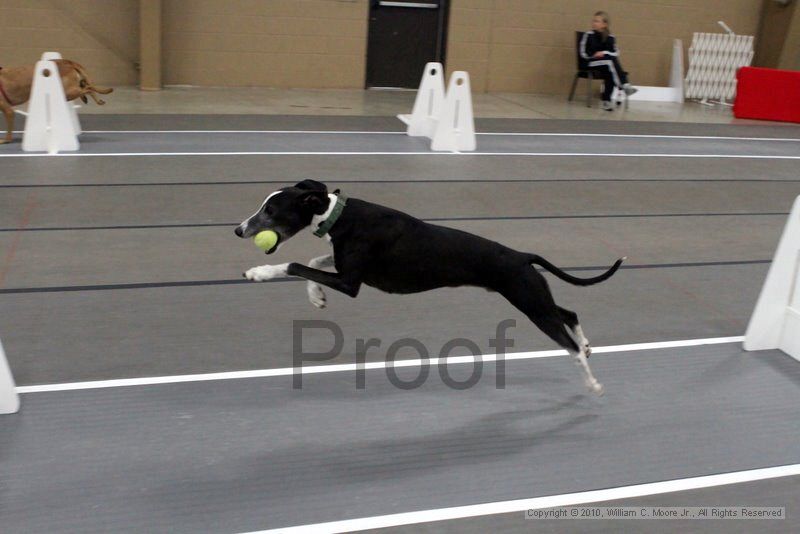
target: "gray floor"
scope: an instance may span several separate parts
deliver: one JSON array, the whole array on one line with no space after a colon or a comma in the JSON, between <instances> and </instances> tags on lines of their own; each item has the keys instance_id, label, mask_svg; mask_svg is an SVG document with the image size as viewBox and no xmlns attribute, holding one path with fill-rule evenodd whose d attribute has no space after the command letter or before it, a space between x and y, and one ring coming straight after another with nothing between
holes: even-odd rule
<instances>
[{"instance_id":1,"label":"gray floor","mask_svg":"<svg viewBox=\"0 0 800 534\"><path fill-rule=\"evenodd\" d=\"M598 355L592 364L608 390L600 400L584 390L577 371L567 357L507 362L505 389L496 389L495 365L486 363L477 386L460 392L446 387L434 371L422 387L409 391L393 387L382 370L367 372L364 390L357 390L352 372L305 376L301 390L293 390L290 377L146 386L23 395L24 410L0 426L0 478L5 484L0 509L4 532L101 532L108 531L233 532L574 492L795 463L800 459L796 428L800 395L800 364L778 351L747 355L736 345ZM416 375L417 368L399 372L405 381ZM461 366L452 373L461 380L467 370Z\"/></svg>"},{"instance_id":2,"label":"gray floor","mask_svg":"<svg viewBox=\"0 0 800 534\"><path fill-rule=\"evenodd\" d=\"M499 320L516 319L514 351L555 348L505 301L479 290L461 289L398 297L367 289L355 300L328 291L329 308L320 312L307 303L303 283L287 279L261 285L243 283L239 273L254 265L306 259L326 252L328 246L310 235L297 237L269 259L231 232L274 189L311 176L360 197L537 253L583 277L627 254L626 268L605 284L586 289L551 282L558 302L577 311L594 346L743 334L793 199L800 193L797 160L783 159L376 155L285 155L278 156L0 157L0 333L19 385L291 366L293 319L336 320L346 339L337 362L352 361L357 338L380 337L383 347L411 335L436 352L451 338L469 337L485 352ZM503 393L485 387L464 393L431 386L410 395L376 384L365 403L347 382L330 376L297 393L283 381L262 380L24 396L23 413L0 420L1 480L0 512L19 530L190 530L191 525L227 532L421 509L424 495L443 495L433 508L800 462L797 445L797 365L776 353L745 355L727 346L704 350L595 356L593 365L610 392L601 402L585 396L574 366L562 359L525 362ZM400 123L387 117L105 116L85 117L84 152L150 151L333 150L428 150L420 140L397 136L338 134L115 134L92 130L215 129L397 131ZM479 136L479 150L526 152L720 153L798 157L800 142L691 139ZM788 127L479 119L478 131L800 138L800 129ZM460 454L423 455L431 443L443 451L453 436L469 458L487 439L491 449L464 463ZM516 529L513 517L456 522L452 528ZM294 449L308 462L294 483L279 482ZM547 451L586 445L592 438L585 464ZM516 460L528 453L539 485L526 485ZM555 476L555 469L584 470L597 467L591 482ZM325 350L331 339L320 331L305 335L304 348ZM766 480L765 486L800 500L798 485ZM87 488L66 500L57 490L59 484ZM407 413L420 412L423 426L409 433ZM18 143L0 147L0 155L21 153ZM331 463L342 450L353 455L342 465ZM314 465L322 465L325 482L314 481ZM359 437L342 433L349 425L363 430ZM611 419L621 429L613 436L604 425ZM50 442L73 444L50 450ZM476 501L478 490L492 494Z\"/></svg>"},{"instance_id":3,"label":"gray floor","mask_svg":"<svg viewBox=\"0 0 800 534\"><path fill-rule=\"evenodd\" d=\"M792 533L798 530L797 516L800 511L800 505L793 496L800 492L800 477L787 477L780 479L737 484L719 487L615 501L592 503L591 507L717 507L741 506L782 507L786 509L786 518L782 520L740 520L720 519L683 521L679 520L583 520L577 521L569 519L553 520L542 519L530 520L525 518L525 512L429 523L378 530L362 531L368 534L438 533L449 534L500 532L512 534L521 533L534 533L538 534L574 532L587 533L630 532L664 533L687 532L697 533L716 532L750 534L754 532L765 533Z\"/></svg>"},{"instance_id":4,"label":"gray floor","mask_svg":"<svg viewBox=\"0 0 800 534\"><path fill-rule=\"evenodd\" d=\"M204 133L175 133L174 130L190 128L189 124L200 124L198 117L181 117L154 120L147 132L134 131L125 133L99 129L109 121L107 116L101 116L83 124L86 133L81 136L81 155L120 153L186 153L209 152L217 153L240 152L350 152L429 153L430 140L402 135L396 122L387 124L387 118L367 118L356 121L352 118L328 119L321 128L287 116L270 128L295 129L302 124L314 131L332 128L351 130L356 123L360 129L347 133L295 133L246 132L255 125L253 120L226 121L218 119L214 123L228 122L224 127L225 132L213 133L211 123L203 127ZM755 140L764 127L714 125L692 135L716 135L754 138L749 140L723 139L638 138L633 142L620 142L620 138L590 137L537 136L501 135L505 133L519 133L520 125L513 125L509 132L503 125L514 121L486 120L478 122L479 132L476 153L503 153L676 154L751 155L800 158L800 137L796 128L773 130L766 137L774 139L767 141ZM636 127L612 129L632 134L657 132L661 136L665 129L684 136L687 129L670 126L649 127L652 123L635 123ZM594 122L589 129L580 121L556 121L555 132L571 125L582 133L598 132L602 127ZM387 130L399 135L360 133L377 124L386 124ZM0 146L0 155L21 153L20 144ZM140 117L126 118L126 123L143 123ZM245 124L244 131L234 132L237 121ZM175 124L170 132L157 133L168 124ZM548 121L528 120L524 123L540 123ZM112 129L121 130L125 126L118 125Z\"/></svg>"}]
</instances>

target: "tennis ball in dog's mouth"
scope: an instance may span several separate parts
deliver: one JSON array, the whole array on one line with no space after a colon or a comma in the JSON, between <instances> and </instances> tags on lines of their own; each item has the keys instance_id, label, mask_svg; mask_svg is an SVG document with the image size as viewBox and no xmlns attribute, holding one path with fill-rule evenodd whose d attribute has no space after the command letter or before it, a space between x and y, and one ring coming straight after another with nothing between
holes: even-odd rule
<instances>
[{"instance_id":1,"label":"tennis ball in dog's mouth","mask_svg":"<svg viewBox=\"0 0 800 534\"><path fill-rule=\"evenodd\" d=\"M269 251L277 244L278 240L278 234L271 230L262 231L255 235L254 240L255 245L260 249L264 251Z\"/></svg>"}]
</instances>

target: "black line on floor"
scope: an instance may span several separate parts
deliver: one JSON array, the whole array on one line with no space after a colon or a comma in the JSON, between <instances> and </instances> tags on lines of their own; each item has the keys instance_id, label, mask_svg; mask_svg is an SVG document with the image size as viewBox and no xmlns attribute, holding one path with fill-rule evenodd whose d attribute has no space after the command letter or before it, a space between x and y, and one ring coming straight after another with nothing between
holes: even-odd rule
<instances>
[{"instance_id":1,"label":"black line on floor","mask_svg":"<svg viewBox=\"0 0 800 534\"><path fill-rule=\"evenodd\" d=\"M607 214L585 215L558 215L524 216L472 217L459 217L425 218L424 221L429 222L489 221L544 220L549 220L635 218L671 218L694 217L740 217L763 216L788 216L789 212L758 212L740 213L733 212L729 213L689 213L667 214ZM0 228L0 232L35 232L58 231L121 230L152 229L211 227L228 227L233 228L241 222L228 222L226 223L186 223L142 225L91 226L75 227L37 227L15 228Z\"/></svg>"},{"instance_id":2,"label":"black line on floor","mask_svg":"<svg viewBox=\"0 0 800 534\"><path fill-rule=\"evenodd\" d=\"M744 178L740 179L732 178L713 179L703 178L694 179L690 178L659 178L655 179L637 178L626 179L622 178L571 178L569 179L458 179L388 180L332 180L330 184L416 184L469 183L567 183L619 182L626 183L632 182L675 183L715 183L798 183L800 179ZM193 186L244 185L275 184L293 185L298 180L236 180L232 181L183 182L154 182L92 183L82 184L78 183L42 184L6 184L0 185L0 189L7 188L63 188L104 187L160 187Z\"/></svg>"},{"instance_id":3,"label":"black line on floor","mask_svg":"<svg viewBox=\"0 0 800 534\"><path fill-rule=\"evenodd\" d=\"M253 283L244 279L226 279L224 280L209 280L187 281L141 283L64 286L15 288L0 289L0 294L20 294L66 292L96 291L132 289L145 289L175 287L195 287L202 286L235 285ZM741 261L695 262L630 265L624 265L619 268L622 270L654 269L700 267L729 266L768 264L773 260L743 260ZM562 270L575 272L588 271L605 271L610 265L602 266L582 266L561 268ZM304 279L293 277L271 279L265 283L304 282ZM536 270L544 272L541 268Z\"/></svg>"}]
</instances>

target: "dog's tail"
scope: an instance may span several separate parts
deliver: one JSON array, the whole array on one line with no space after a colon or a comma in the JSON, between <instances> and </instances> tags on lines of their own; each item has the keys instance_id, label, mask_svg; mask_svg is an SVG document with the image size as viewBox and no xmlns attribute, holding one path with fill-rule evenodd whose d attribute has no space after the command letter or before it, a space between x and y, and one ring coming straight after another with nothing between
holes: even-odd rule
<instances>
[{"instance_id":1,"label":"dog's tail","mask_svg":"<svg viewBox=\"0 0 800 534\"><path fill-rule=\"evenodd\" d=\"M627 258L625 257L619 259L604 273L598 276L591 278L580 278L572 276L549 262L540 256L533 254L529 254L528 258L529 262L540 266L562 280L574 285L583 286L587 286L599 283L608 279L618 270L621 265Z\"/></svg>"}]
</instances>

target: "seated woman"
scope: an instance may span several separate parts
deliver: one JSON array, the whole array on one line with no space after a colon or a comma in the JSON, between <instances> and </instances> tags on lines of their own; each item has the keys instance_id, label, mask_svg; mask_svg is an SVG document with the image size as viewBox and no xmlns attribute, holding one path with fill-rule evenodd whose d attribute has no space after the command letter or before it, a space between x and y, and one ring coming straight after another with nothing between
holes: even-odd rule
<instances>
[{"instance_id":1,"label":"seated woman","mask_svg":"<svg viewBox=\"0 0 800 534\"><path fill-rule=\"evenodd\" d=\"M610 34L609 23L609 15L603 11L599 11L594 14L592 21L592 29L584 34L580 44L579 51L582 58L587 61L588 68L599 73L604 81L604 89L602 99L603 109L611 112L614 108L610 100L615 86L630 95L638 91L628 83L627 74L619 63L619 51L614 36Z\"/></svg>"}]
</instances>

